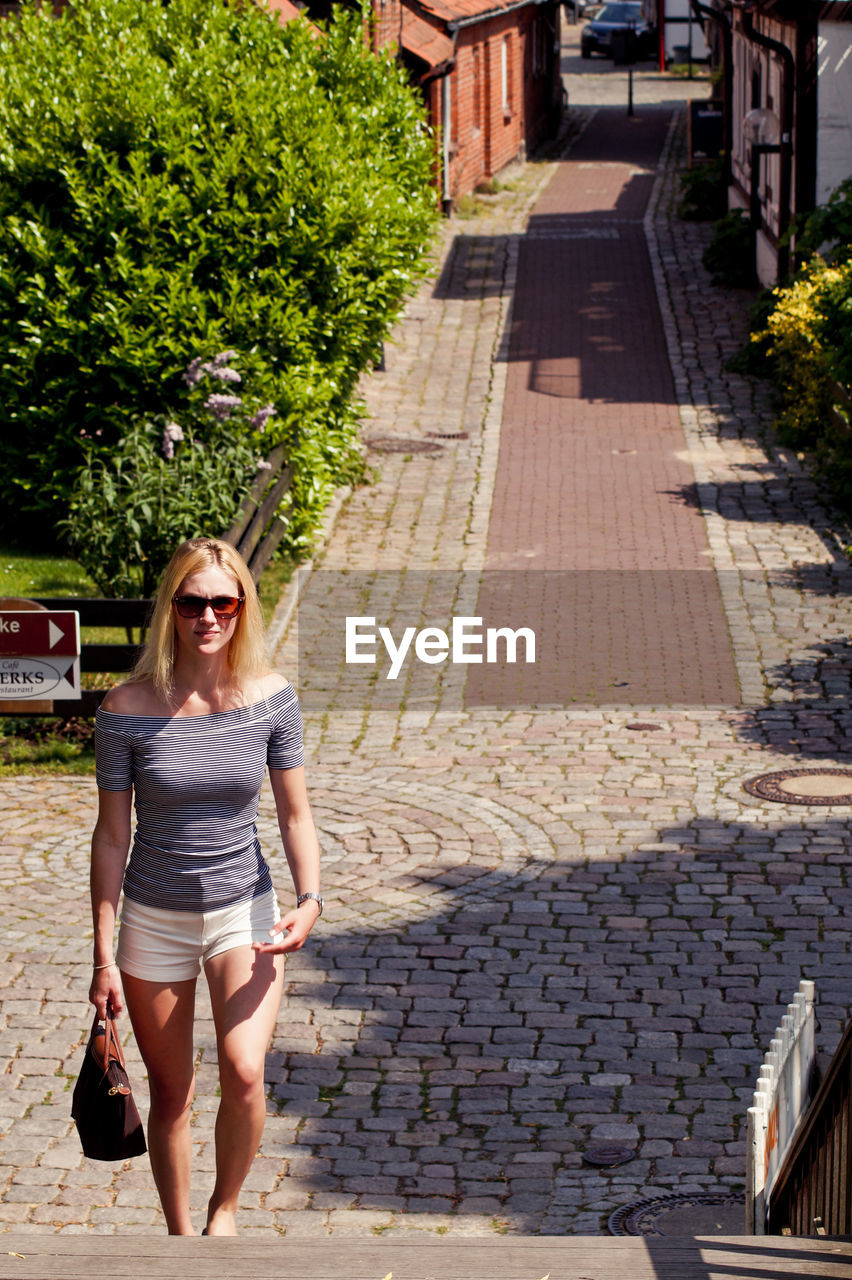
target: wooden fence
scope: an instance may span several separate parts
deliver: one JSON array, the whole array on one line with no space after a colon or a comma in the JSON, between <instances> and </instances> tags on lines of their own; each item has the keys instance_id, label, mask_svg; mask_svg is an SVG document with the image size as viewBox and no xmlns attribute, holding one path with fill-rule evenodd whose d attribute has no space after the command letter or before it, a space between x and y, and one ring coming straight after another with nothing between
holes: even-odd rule
<instances>
[{"instance_id":1,"label":"wooden fence","mask_svg":"<svg viewBox=\"0 0 852 1280\"><path fill-rule=\"evenodd\" d=\"M793 1000L788 1006L765 1055L748 1115L746 1179L746 1233L760 1235L767 1231L767 1208L773 1201L778 1174L811 1099L816 1056L815 1041L814 982L805 979L801 981Z\"/></svg>"},{"instance_id":2,"label":"wooden fence","mask_svg":"<svg viewBox=\"0 0 852 1280\"><path fill-rule=\"evenodd\" d=\"M254 581L258 583L286 531L287 521L276 513L291 483L291 472L285 461L284 446L278 445L261 466L234 522L227 532L221 536L236 548L248 565Z\"/></svg>"},{"instance_id":3,"label":"wooden fence","mask_svg":"<svg viewBox=\"0 0 852 1280\"><path fill-rule=\"evenodd\" d=\"M852 1236L852 1025L850 1021L812 1104L780 1169L774 1185L768 1211L768 1232L775 1235L814 1236Z\"/></svg>"}]
</instances>

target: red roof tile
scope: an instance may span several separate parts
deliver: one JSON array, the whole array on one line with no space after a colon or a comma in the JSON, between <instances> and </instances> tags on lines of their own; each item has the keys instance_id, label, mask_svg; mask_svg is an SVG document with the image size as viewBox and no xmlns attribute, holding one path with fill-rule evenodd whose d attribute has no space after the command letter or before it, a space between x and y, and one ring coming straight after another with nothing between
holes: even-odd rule
<instances>
[{"instance_id":1,"label":"red roof tile","mask_svg":"<svg viewBox=\"0 0 852 1280\"><path fill-rule=\"evenodd\" d=\"M452 39L441 30L419 17L406 7L403 7L402 16L401 44L405 50L419 58L430 67L437 67L453 57L454 48Z\"/></svg>"},{"instance_id":2,"label":"red roof tile","mask_svg":"<svg viewBox=\"0 0 852 1280\"><path fill-rule=\"evenodd\" d=\"M265 0L265 7L270 11L278 14L279 21L282 25L291 20L300 16L301 10L290 0Z\"/></svg>"},{"instance_id":3,"label":"red roof tile","mask_svg":"<svg viewBox=\"0 0 852 1280\"><path fill-rule=\"evenodd\" d=\"M458 23L467 24L474 20L501 13L508 10L521 7L526 3L541 3L543 0L414 0L413 7L446 23Z\"/></svg>"}]
</instances>

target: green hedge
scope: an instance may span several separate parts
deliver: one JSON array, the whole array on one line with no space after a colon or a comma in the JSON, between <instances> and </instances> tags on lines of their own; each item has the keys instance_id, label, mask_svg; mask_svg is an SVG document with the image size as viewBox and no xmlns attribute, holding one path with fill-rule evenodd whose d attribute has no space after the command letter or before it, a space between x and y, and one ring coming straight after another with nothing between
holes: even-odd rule
<instances>
[{"instance_id":1,"label":"green hedge","mask_svg":"<svg viewBox=\"0 0 852 1280\"><path fill-rule=\"evenodd\" d=\"M143 419L181 418L189 394L183 376L190 361L232 349L259 402L275 405L260 447L284 441L296 465L292 543L304 538L332 487L351 472L356 382L379 348L418 272L436 213L429 181L434 151L420 104L392 59L366 50L358 15L340 14L321 38L302 19L284 26L252 3L226 5L217 0L77 0L59 15L25 5L19 19L0 23L0 99L0 478L18 530L22 511L41 527L54 528L66 514L72 475L93 447L104 456Z\"/></svg>"}]
</instances>

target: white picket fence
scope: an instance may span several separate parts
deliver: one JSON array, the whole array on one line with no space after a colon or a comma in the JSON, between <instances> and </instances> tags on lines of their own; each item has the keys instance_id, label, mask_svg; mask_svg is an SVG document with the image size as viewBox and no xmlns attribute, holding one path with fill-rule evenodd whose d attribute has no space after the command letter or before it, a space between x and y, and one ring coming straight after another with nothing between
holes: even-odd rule
<instances>
[{"instance_id":1,"label":"white picket fence","mask_svg":"<svg viewBox=\"0 0 852 1280\"><path fill-rule=\"evenodd\" d=\"M799 1124L808 1109L810 1082L815 1059L815 987L812 981L802 980L793 1001L788 1006L764 1059L751 1107L748 1111L746 1212L746 1234L762 1235L766 1233L766 1217L773 1185Z\"/></svg>"}]
</instances>

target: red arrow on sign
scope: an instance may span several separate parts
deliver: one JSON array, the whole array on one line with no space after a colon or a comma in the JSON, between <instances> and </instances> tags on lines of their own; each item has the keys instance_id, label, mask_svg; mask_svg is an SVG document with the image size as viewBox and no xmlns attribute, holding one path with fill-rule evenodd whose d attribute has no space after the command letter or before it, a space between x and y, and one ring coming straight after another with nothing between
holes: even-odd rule
<instances>
[{"instance_id":1,"label":"red arrow on sign","mask_svg":"<svg viewBox=\"0 0 852 1280\"><path fill-rule=\"evenodd\" d=\"M79 615L74 611L0 611L0 655L13 656L76 656L80 653L79 630Z\"/></svg>"}]
</instances>

